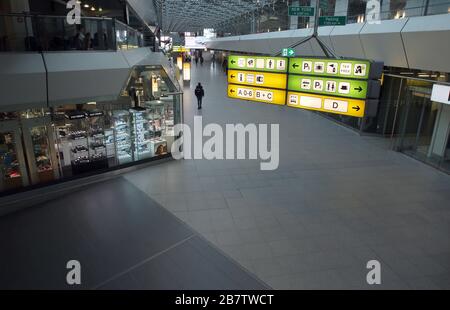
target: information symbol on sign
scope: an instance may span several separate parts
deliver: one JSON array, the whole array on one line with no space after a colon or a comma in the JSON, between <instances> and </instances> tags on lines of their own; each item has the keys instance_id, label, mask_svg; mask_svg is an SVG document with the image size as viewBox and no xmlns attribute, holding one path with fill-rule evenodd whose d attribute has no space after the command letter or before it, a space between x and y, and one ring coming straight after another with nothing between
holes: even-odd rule
<instances>
[{"instance_id":1,"label":"information symbol on sign","mask_svg":"<svg viewBox=\"0 0 450 310\"><path fill-rule=\"evenodd\" d=\"M327 84L326 88L327 92L334 92L332 93L336 92L336 82L334 81L327 81L327 83L325 84Z\"/></svg>"},{"instance_id":2,"label":"information symbol on sign","mask_svg":"<svg viewBox=\"0 0 450 310\"><path fill-rule=\"evenodd\" d=\"M303 64L303 71L306 72L312 72L312 62L306 61L304 61Z\"/></svg>"},{"instance_id":3,"label":"information symbol on sign","mask_svg":"<svg viewBox=\"0 0 450 310\"><path fill-rule=\"evenodd\" d=\"M296 95L292 95L291 94L290 99L289 101L291 105L298 105L298 96Z\"/></svg>"},{"instance_id":4,"label":"information symbol on sign","mask_svg":"<svg viewBox=\"0 0 450 310\"><path fill-rule=\"evenodd\" d=\"M255 78L254 74L247 74L247 83L253 84L255 82Z\"/></svg>"},{"instance_id":5,"label":"information symbol on sign","mask_svg":"<svg viewBox=\"0 0 450 310\"><path fill-rule=\"evenodd\" d=\"M247 62L247 67L252 68L256 67L255 66L255 60L253 59L248 59Z\"/></svg>"},{"instance_id":6,"label":"information symbol on sign","mask_svg":"<svg viewBox=\"0 0 450 310\"><path fill-rule=\"evenodd\" d=\"M367 67L366 64L355 64L354 71L354 75L357 76L365 76L366 74Z\"/></svg>"},{"instance_id":7,"label":"information symbol on sign","mask_svg":"<svg viewBox=\"0 0 450 310\"><path fill-rule=\"evenodd\" d=\"M267 62L267 69L275 69L275 60L271 59L268 59Z\"/></svg>"},{"instance_id":8,"label":"information symbol on sign","mask_svg":"<svg viewBox=\"0 0 450 310\"><path fill-rule=\"evenodd\" d=\"M301 88L303 89L307 89L307 90L311 89L311 80L307 79L303 79L302 81Z\"/></svg>"},{"instance_id":9,"label":"information symbol on sign","mask_svg":"<svg viewBox=\"0 0 450 310\"><path fill-rule=\"evenodd\" d=\"M246 62L245 58L239 58L238 61L238 66L242 68L244 68L246 64Z\"/></svg>"},{"instance_id":10,"label":"information symbol on sign","mask_svg":"<svg viewBox=\"0 0 450 310\"><path fill-rule=\"evenodd\" d=\"M256 78L256 83L259 84L264 84L264 76L262 75L257 75Z\"/></svg>"},{"instance_id":11,"label":"information symbol on sign","mask_svg":"<svg viewBox=\"0 0 450 310\"><path fill-rule=\"evenodd\" d=\"M339 85L339 93L342 94L349 94L350 92L350 83L346 82L341 82Z\"/></svg>"},{"instance_id":12,"label":"information symbol on sign","mask_svg":"<svg viewBox=\"0 0 450 310\"><path fill-rule=\"evenodd\" d=\"M265 60L263 59L257 59L256 62L256 67L259 69L264 69L265 67Z\"/></svg>"},{"instance_id":13,"label":"information symbol on sign","mask_svg":"<svg viewBox=\"0 0 450 310\"><path fill-rule=\"evenodd\" d=\"M245 82L245 74L241 73L239 73L238 76L238 81L242 83Z\"/></svg>"},{"instance_id":14,"label":"information symbol on sign","mask_svg":"<svg viewBox=\"0 0 450 310\"><path fill-rule=\"evenodd\" d=\"M327 68L327 73L330 74L337 74L338 70L338 63L328 63Z\"/></svg>"},{"instance_id":15,"label":"information symbol on sign","mask_svg":"<svg viewBox=\"0 0 450 310\"><path fill-rule=\"evenodd\" d=\"M285 70L286 68L286 61L284 60L279 60L277 63L277 69L280 70Z\"/></svg>"},{"instance_id":16,"label":"information symbol on sign","mask_svg":"<svg viewBox=\"0 0 450 310\"><path fill-rule=\"evenodd\" d=\"M352 64L350 63L342 63L340 69L340 74L345 75L351 75L352 73Z\"/></svg>"},{"instance_id":17,"label":"information symbol on sign","mask_svg":"<svg viewBox=\"0 0 450 310\"><path fill-rule=\"evenodd\" d=\"M322 91L323 89L324 84L322 80L315 80L314 83L314 87L313 85L314 90L318 91Z\"/></svg>"},{"instance_id":18,"label":"information symbol on sign","mask_svg":"<svg viewBox=\"0 0 450 310\"><path fill-rule=\"evenodd\" d=\"M322 62L316 62L314 65L314 72L317 73L324 73L325 69L325 64Z\"/></svg>"}]
</instances>

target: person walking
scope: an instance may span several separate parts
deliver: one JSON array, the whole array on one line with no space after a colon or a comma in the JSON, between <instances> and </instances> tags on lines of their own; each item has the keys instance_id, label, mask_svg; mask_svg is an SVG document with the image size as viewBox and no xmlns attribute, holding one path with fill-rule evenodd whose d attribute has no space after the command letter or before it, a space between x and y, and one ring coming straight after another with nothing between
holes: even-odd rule
<instances>
[{"instance_id":1,"label":"person walking","mask_svg":"<svg viewBox=\"0 0 450 310\"><path fill-rule=\"evenodd\" d=\"M195 96L197 97L198 103L198 108L199 110L202 109L202 101L205 94L203 87L201 84L202 83L199 83L196 88L195 91Z\"/></svg>"}]
</instances>

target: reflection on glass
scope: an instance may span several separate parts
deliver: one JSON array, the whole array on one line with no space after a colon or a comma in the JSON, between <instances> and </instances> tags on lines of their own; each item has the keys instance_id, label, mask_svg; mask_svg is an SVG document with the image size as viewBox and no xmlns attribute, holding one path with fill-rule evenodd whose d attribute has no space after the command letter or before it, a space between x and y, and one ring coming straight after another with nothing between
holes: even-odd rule
<instances>
[{"instance_id":1,"label":"reflection on glass","mask_svg":"<svg viewBox=\"0 0 450 310\"><path fill-rule=\"evenodd\" d=\"M17 152L15 143L14 138L14 133L8 132L2 132L0 135L0 171L1 175L0 190L7 190L15 188L22 186L21 174L20 167L17 156Z\"/></svg>"},{"instance_id":2,"label":"reflection on glass","mask_svg":"<svg viewBox=\"0 0 450 310\"><path fill-rule=\"evenodd\" d=\"M36 127L31 129L31 135L34 154L37 171L39 173L47 172L53 170L51 160L50 148L47 133L46 127Z\"/></svg>"}]
</instances>

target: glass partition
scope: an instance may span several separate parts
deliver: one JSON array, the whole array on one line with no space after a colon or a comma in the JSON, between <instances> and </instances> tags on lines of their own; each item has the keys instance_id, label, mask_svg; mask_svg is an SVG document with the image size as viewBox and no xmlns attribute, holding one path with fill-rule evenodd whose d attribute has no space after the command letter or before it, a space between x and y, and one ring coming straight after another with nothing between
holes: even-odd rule
<instances>
[{"instance_id":1,"label":"glass partition","mask_svg":"<svg viewBox=\"0 0 450 310\"><path fill-rule=\"evenodd\" d=\"M79 25L68 25L66 16L50 16L18 14L2 14L0 17L0 52L4 52L13 51L17 52L34 51L66 51L75 50L79 51L96 50L109 50L114 51L118 49L130 49L144 46L143 34L136 30L114 19L108 18L98 18L82 17Z\"/></svg>"}]
</instances>

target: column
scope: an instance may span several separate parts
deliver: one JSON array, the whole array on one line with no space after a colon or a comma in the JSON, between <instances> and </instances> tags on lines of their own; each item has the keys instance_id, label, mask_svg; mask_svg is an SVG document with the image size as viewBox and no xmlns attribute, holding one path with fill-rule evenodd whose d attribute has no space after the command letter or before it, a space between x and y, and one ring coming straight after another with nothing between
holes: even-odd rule
<instances>
[{"instance_id":1,"label":"column","mask_svg":"<svg viewBox=\"0 0 450 310\"><path fill-rule=\"evenodd\" d=\"M313 28L315 24L315 16L309 18L309 28ZM310 2L310 6L314 8L314 9L316 8L316 4L318 0L311 0ZM319 12L315 12L316 15ZM323 1L325 0L321 0Z\"/></svg>"},{"instance_id":2,"label":"column","mask_svg":"<svg viewBox=\"0 0 450 310\"><path fill-rule=\"evenodd\" d=\"M334 15L337 16L347 16L348 14L348 9L349 1L347 0L336 0L335 8L335 12Z\"/></svg>"},{"instance_id":3,"label":"column","mask_svg":"<svg viewBox=\"0 0 450 310\"><path fill-rule=\"evenodd\" d=\"M298 29L298 25L299 17L297 16L291 16L289 17L290 23L290 29L293 30ZM299 1L297 0L293 0L291 4L292 7L296 7L300 6Z\"/></svg>"}]
</instances>

